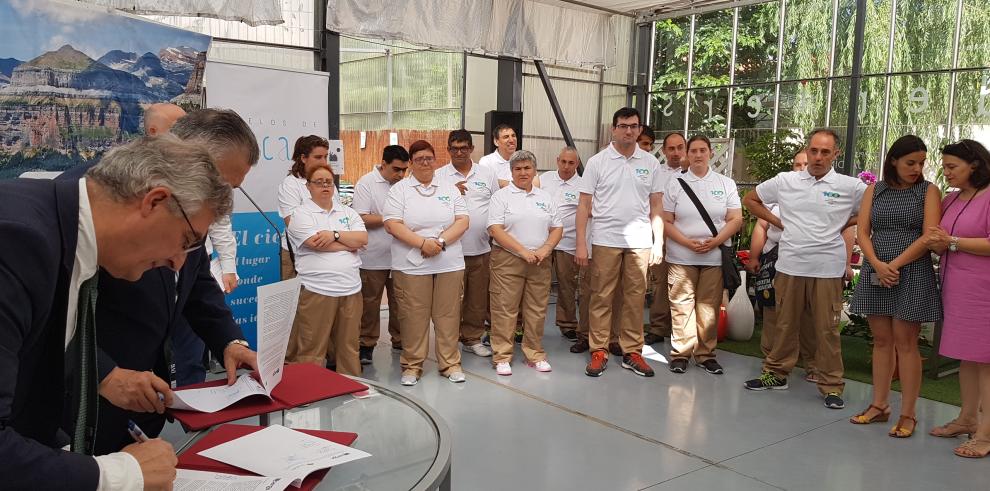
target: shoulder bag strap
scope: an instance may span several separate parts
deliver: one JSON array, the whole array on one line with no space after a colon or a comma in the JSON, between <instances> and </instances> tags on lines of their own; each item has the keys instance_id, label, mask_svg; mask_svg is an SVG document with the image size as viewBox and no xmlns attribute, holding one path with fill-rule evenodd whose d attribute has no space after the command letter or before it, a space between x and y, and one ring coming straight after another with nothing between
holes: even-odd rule
<instances>
[{"instance_id":1,"label":"shoulder bag strap","mask_svg":"<svg viewBox=\"0 0 990 491\"><path fill-rule=\"evenodd\" d=\"M699 212L699 213L711 232L713 237L717 236L718 232L709 214L702 204L697 196L687 183L681 178L677 178L684 191L693 203Z\"/></svg>"}]
</instances>

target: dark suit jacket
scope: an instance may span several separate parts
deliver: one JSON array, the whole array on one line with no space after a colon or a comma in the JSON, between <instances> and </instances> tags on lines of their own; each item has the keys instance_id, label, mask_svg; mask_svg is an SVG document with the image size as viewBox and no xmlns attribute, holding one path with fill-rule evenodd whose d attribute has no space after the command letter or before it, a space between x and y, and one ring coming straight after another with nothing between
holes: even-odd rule
<instances>
[{"instance_id":1,"label":"dark suit jacket","mask_svg":"<svg viewBox=\"0 0 990 491\"><path fill-rule=\"evenodd\" d=\"M5 489L48 489L93 490L98 486L99 470L94 458L58 449L67 442L63 433L59 439L59 428L66 396L64 380L64 345L69 284L77 245L79 195L77 181L60 182L26 179L0 180L0 343L0 485Z\"/></svg>"},{"instance_id":2,"label":"dark suit jacket","mask_svg":"<svg viewBox=\"0 0 990 491\"><path fill-rule=\"evenodd\" d=\"M101 380L115 367L141 371L153 371L165 381L169 381L169 373L164 356L166 340L183 317L219 360L223 360L223 351L231 340L244 338L241 329L235 323L222 291L209 271L209 259L203 247L188 255L180 271L178 285L173 270L164 267L147 271L137 283L119 280L100 270L96 319L97 344L99 353L98 369ZM164 416L153 413L135 413L119 409L101 397L95 447L96 454L115 452L133 441L127 431L127 419L133 419L150 437L158 436L165 422ZM76 166L57 179L77 182L89 166ZM66 421L66 428L70 430L72 421Z\"/></svg>"}]
</instances>

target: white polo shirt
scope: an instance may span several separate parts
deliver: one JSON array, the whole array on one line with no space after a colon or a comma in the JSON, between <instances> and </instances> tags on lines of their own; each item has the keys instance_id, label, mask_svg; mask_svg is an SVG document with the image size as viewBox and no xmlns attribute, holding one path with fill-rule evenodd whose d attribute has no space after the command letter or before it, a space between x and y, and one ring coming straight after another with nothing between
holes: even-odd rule
<instances>
[{"instance_id":1,"label":"white polo shirt","mask_svg":"<svg viewBox=\"0 0 990 491\"><path fill-rule=\"evenodd\" d=\"M580 192L592 196L592 244L618 248L652 248L653 240L650 219L650 193L663 193L669 176L660 170L660 165L656 158L637 147L633 155L628 159L615 150L611 142L608 147L589 159L581 180Z\"/></svg>"},{"instance_id":2,"label":"white polo shirt","mask_svg":"<svg viewBox=\"0 0 990 491\"><path fill-rule=\"evenodd\" d=\"M544 190L534 186L529 193L511 183L494 194L492 200L487 225L502 225L507 233L518 241L529 250L536 250L545 244L551 228L563 227L556 205L550 194Z\"/></svg>"},{"instance_id":3,"label":"white polo shirt","mask_svg":"<svg viewBox=\"0 0 990 491\"><path fill-rule=\"evenodd\" d=\"M493 170L498 180L512 181L511 170L509 160L503 159L496 148L496 151L490 154L483 156L479 161L479 165L486 166Z\"/></svg>"},{"instance_id":4,"label":"white polo shirt","mask_svg":"<svg viewBox=\"0 0 990 491\"><path fill-rule=\"evenodd\" d=\"M492 169L472 162L472 166L467 175L460 173L451 162L436 171L437 176L446 179L456 190L456 182L466 181L466 192L463 196L467 209L470 215L470 227L460 240L464 256L476 256L490 252L489 236L486 225L489 209L489 204L494 193L499 190L498 179Z\"/></svg>"},{"instance_id":5,"label":"white polo shirt","mask_svg":"<svg viewBox=\"0 0 990 491\"><path fill-rule=\"evenodd\" d=\"M311 199L311 194L307 188L305 178L299 178L289 174L283 179L278 188L277 196L279 216L283 219L287 217L291 218L295 209ZM282 249L287 249L286 241L286 237L282 236Z\"/></svg>"},{"instance_id":6,"label":"white polo shirt","mask_svg":"<svg viewBox=\"0 0 990 491\"><path fill-rule=\"evenodd\" d=\"M382 215L387 198L392 185L381 174L380 169L374 169L359 179L355 186L352 207L358 214L371 214ZM394 238L385 231L384 227L368 230L368 245L359 253L362 263L361 269L370 270L391 270L391 245Z\"/></svg>"},{"instance_id":7,"label":"white polo shirt","mask_svg":"<svg viewBox=\"0 0 990 491\"><path fill-rule=\"evenodd\" d=\"M576 173L566 181L561 178L557 170L544 172L540 177L542 189L549 194L557 206L557 211L563 227L563 237L554 249L574 254L576 250L576 215L580 192L581 177ZM589 232L591 227L587 227Z\"/></svg>"},{"instance_id":8,"label":"white polo shirt","mask_svg":"<svg viewBox=\"0 0 990 491\"><path fill-rule=\"evenodd\" d=\"M297 275L306 289L325 296L338 297L350 295L360 292L362 285L359 273L361 261L357 253L344 251L328 252L314 250L302 243L320 231L366 231L365 225L358 213L349 207L335 202L331 211L326 211L310 199L294 210L287 232L295 251Z\"/></svg>"},{"instance_id":9,"label":"white polo shirt","mask_svg":"<svg viewBox=\"0 0 990 491\"><path fill-rule=\"evenodd\" d=\"M451 226L456 215L470 216L464 200L457 189L445 179L435 175L430 185L424 186L413 176L409 176L392 187L385 205L383 216L384 220L402 220L409 229L423 237L438 237L442 231ZM433 257L424 259L420 257L415 259L419 264L414 263L410 258L420 254L419 248L413 248L399 240L393 240L391 249L392 269L414 275L437 274L465 269L462 246L459 240L447 244L445 250Z\"/></svg>"},{"instance_id":10,"label":"white polo shirt","mask_svg":"<svg viewBox=\"0 0 990 491\"><path fill-rule=\"evenodd\" d=\"M705 176L699 177L689 170L687 173L674 175L668 182L663 201L664 211L674 213L674 226L686 237L693 240L701 240L713 238L711 232L697 208L682 187L678 179L683 179L694 192L708 213L717 230L721 231L726 223L725 216L728 210L740 210L741 206L736 184L732 179L709 169ZM721 253L718 247L704 254L697 254L690 249L672 240L668 240L665 261L675 264L698 266L721 266ZM731 238L723 244L731 245Z\"/></svg>"},{"instance_id":11,"label":"white polo shirt","mask_svg":"<svg viewBox=\"0 0 990 491\"><path fill-rule=\"evenodd\" d=\"M784 172L757 186L756 191L763 203L779 205L781 219L784 226L780 239L776 269L788 275L819 278L841 278L845 272L846 257L845 244L841 235L842 228L859 209L866 186L859 178L837 174L833 168L821 179L817 180L806 171Z\"/></svg>"}]
</instances>

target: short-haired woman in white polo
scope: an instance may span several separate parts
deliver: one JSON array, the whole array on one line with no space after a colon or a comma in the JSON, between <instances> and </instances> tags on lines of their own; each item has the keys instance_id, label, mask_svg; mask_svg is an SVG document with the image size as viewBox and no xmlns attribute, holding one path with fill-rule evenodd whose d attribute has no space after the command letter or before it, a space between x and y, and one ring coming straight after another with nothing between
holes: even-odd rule
<instances>
[{"instance_id":1,"label":"short-haired woman in white polo","mask_svg":"<svg viewBox=\"0 0 990 491\"><path fill-rule=\"evenodd\" d=\"M325 364L327 349L332 339L335 348L336 370L340 373L360 376L359 347L360 321L362 313L361 283L359 269L361 262L357 252L366 245L368 235L363 221L354 210L334 200L334 183L332 171L327 167L314 167L307 172L305 182L312 197L293 210L288 228L288 237L296 251L296 268L302 287L288 347L287 358L288 362Z\"/></svg>"},{"instance_id":2,"label":"short-haired woman in white polo","mask_svg":"<svg viewBox=\"0 0 990 491\"><path fill-rule=\"evenodd\" d=\"M711 169L709 163L712 157L711 143L707 137L698 134L688 140L688 171L675 175L667 184L663 200L664 233L668 240L665 261L669 264L668 275L669 298L672 317L671 353L668 368L672 373L684 373L691 358L710 374L723 374L723 369L716 360L714 351L717 343L717 321L723 294L722 258L719 245L731 245L731 238L742 226L741 203L735 181ZM695 195L717 232L715 237L698 207L691 198L685 186Z\"/></svg>"},{"instance_id":3,"label":"short-haired woman in white polo","mask_svg":"<svg viewBox=\"0 0 990 491\"><path fill-rule=\"evenodd\" d=\"M402 347L400 361L402 368L401 385L416 385L421 376L428 351L429 329L432 320L435 332L435 348L440 373L452 382L465 382L458 344L465 263L459 240L469 226L469 215L463 198L457 188L445 179L435 176L435 151L428 142L419 139L409 147L411 176L392 186L383 213L385 229L395 238L391 247L393 283L399 307Z\"/></svg>"},{"instance_id":4,"label":"short-haired woman in white polo","mask_svg":"<svg viewBox=\"0 0 990 491\"><path fill-rule=\"evenodd\" d=\"M551 195L533 184L536 173L536 158L530 151L518 150L509 157L512 182L494 194L489 205L488 231L494 241L491 257L490 303L491 313L491 346L493 350L493 365L499 375L511 375L511 362L513 354L516 321L521 312L523 323L522 351L529 365L541 372L550 372L551 368L542 345L544 326L551 286L551 256L563 233L563 225Z\"/></svg>"}]
</instances>

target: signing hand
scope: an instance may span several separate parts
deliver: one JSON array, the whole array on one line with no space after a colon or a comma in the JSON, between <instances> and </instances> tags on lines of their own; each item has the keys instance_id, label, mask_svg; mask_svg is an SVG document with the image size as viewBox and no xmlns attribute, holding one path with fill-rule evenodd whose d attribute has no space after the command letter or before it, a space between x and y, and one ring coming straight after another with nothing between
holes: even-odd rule
<instances>
[{"instance_id":1,"label":"signing hand","mask_svg":"<svg viewBox=\"0 0 990 491\"><path fill-rule=\"evenodd\" d=\"M437 255L442 251L442 247L440 243L435 239L431 238L427 238L424 242L420 249L421 253L424 258L428 258L433 257Z\"/></svg>"},{"instance_id":2,"label":"signing hand","mask_svg":"<svg viewBox=\"0 0 990 491\"><path fill-rule=\"evenodd\" d=\"M174 449L170 443L160 439L153 439L146 442L130 444L121 450L130 454L137 460L142 472L145 490L154 491L170 491L176 476L176 469L177 459Z\"/></svg>"},{"instance_id":3,"label":"signing hand","mask_svg":"<svg viewBox=\"0 0 990 491\"><path fill-rule=\"evenodd\" d=\"M236 273L224 273L222 276L224 287L224 292L228 294L234 291L238 287L238 282Z\"/></svg>"},{"instance_id":4,"label":"signing hand","mask_svg":"<svg viewBox=\"0 0 990 491\"><path fill-rule=\"evenodd\" d=\"M130 370L116 367L99 383L99 394L115 406L129 411L155 413L162 414L167 406L172 403L172 393L169 384L149 371L145 372ZM159 398L158 393L164 394L164 402Z\"/></svg>"},{"instance_id":5,"label":"signing hand","mask_svg":"<svg viewBox=\"0 0 990 491\"><path fill-rule=\"evenodd\" d=\"M256 371L258 370L257 359L257 354L248 348L240 344L232 343L226 347L223 354L224 358L224 365L226 368L228 385L234 384L237 378L236 371L240 366L246 366Z\"/></svg>"}]
</instances>

